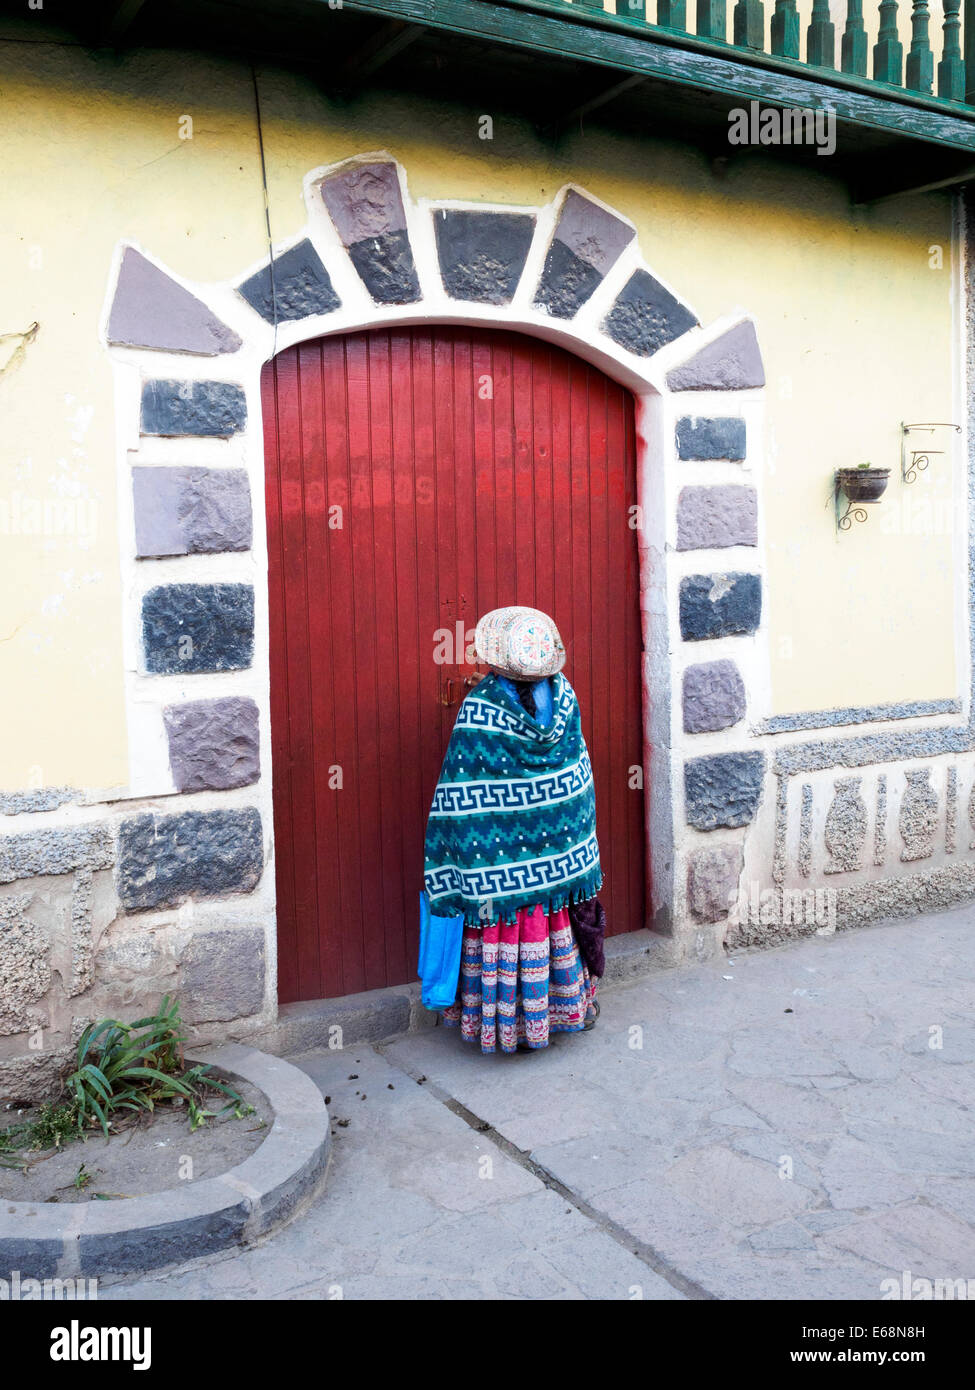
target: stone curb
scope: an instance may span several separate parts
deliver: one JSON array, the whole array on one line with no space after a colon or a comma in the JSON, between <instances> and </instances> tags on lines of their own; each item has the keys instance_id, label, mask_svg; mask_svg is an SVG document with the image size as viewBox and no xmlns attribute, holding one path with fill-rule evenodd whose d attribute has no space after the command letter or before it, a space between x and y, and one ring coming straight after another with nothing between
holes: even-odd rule
<instances>
[{"instance_id":1,"label":"stone curb","mask_svg":"<svg viewBox=\"0 0 975 1390\"><path fill-rule=\"evenodd\" d=\"M122 1201L47 1204L0 1199L0 1278L8 1279L16 1269L22 1280L137 1274L251 1242L288 1220L299 1204L315 1190L324 1174L330 1150L330 1120L320 1090L303 1072L284 1060L243 1045L230 1043L195 1050L193 1060L206 1062L256 1087L267 1097L275 1116L270 1132L255 1152L227 1173L156 1194Z\"/></svg>"}]
</instances>

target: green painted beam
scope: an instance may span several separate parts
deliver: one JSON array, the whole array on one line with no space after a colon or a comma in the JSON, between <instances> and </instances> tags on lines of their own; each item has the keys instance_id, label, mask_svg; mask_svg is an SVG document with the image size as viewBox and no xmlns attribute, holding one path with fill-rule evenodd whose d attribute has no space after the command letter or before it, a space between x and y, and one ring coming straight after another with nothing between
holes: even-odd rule
<instances>
[{"instance_id":1,"label":"green painted beam","mask_svg":"<svg viewBox=\"0 0 975 1390\"><path fill-rule=\"evenodd\" d=\"M394 18L507 46L587 63L744 100L756 99L777 106L832 107L839 121L951 148L975 151L975 109L893 87L884 87L879 95L875 82L849 74L830 71L827 80L819 80L805 63L713 43L578 5L571 6L552 0L392 0L342 0L345 9Z\"/></svg>"}]
</instances>

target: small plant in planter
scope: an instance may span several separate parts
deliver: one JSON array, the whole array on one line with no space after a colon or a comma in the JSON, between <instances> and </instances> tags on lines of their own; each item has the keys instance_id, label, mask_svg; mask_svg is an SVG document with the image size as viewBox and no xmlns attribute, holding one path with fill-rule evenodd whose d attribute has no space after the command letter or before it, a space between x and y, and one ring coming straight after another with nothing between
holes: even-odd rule
<instances>
[{"instance_id":1,"label":"small plant in planter","mask_svg":"<svg viewBox=\"0 0 975 1390\"><path fill-rule=\"evenodd\" d=\"M887 486L890 473L890 468L875 468L868 461L853 468L840 468L836 474L837 491L842 491L851 503L873 503L879 501Z\"/></svg>"}]
</instances>

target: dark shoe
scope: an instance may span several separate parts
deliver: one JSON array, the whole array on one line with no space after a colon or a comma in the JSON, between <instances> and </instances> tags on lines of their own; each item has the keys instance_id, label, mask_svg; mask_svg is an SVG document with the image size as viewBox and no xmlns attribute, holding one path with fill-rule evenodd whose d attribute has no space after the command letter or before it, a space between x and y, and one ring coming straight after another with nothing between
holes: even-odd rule
<instances>
[{"instance_id":1,"label":"dark shoe","mask_svg":"<svg viewBox=\"0 0 975 1390\"><path fill-rule=\"evenodd\" d=\"M591 1018L587 1018L583 1027L583 1031L591 1030L595 1025L600 1013L600 1006L598 1000L593 1000L592 1005L593 1013Z\"/></svg>"}]
</instances>

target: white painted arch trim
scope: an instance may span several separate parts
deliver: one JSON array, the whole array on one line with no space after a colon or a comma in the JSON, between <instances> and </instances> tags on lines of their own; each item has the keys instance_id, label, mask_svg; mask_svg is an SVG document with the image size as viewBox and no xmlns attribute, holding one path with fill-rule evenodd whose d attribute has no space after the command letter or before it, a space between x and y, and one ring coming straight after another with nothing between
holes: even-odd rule
<instances>
[{"instance_id":1,"label":"white painted arch trim","mask_svg":"<svg viewBox=\"0 0 975 1390\"><path fill-rule=\"evenodd\" d=\"M749 636L685 644L678 626L678 585L683 574L731 570L763 573L764 531L757 466L763 445L764 390L669 392L665 374L750 315L736 308L705 327L694 327L649 357L635 355L606 335L600 326L632 272L642 268L681 299L644 261L635 236L572 320L555 319L532 300L564 199L570 189L606 209L589 191L569 183L545 206L528 208L475 201L411 199L404 168L387 151L375 151L311 170L302 181L307 221L299 235L272 246L274 258L308 238L327 269L342 306L327 314L270 325L236 292L236 286L269 263L270 255L213 283L190 283L157 260L149 247L130 242L117 246L101 322L101 337L115 371L120 535L125 613L124 651L130 775L128 787L106 793L104 799L144 802L158 810L256 804L263 818L267 870L249 904L268 918L268 962L275 962L269 691L269 643L261 369L276 353L305 340L397 325L482 325L519 332L557 344L592 364L632 391L637 403L637 481L643 524L638 537L644 648L644 729L648 854L652 845L654 896L647 915L685 935L685 869L690 848L741 838L742 831L697 832L685 826L683 786L684 757L759 745L744 723L716 734L684 736L679 689L684 666L733 653L749 696L749 723L769 710L766 602L759 631ZM136 560L131 473L133 465L187 465L246 468L251 486L254 533L250 552ZM141 598L152 586L173 583L245 582L253 585L255 598L255 658L249 671L187 676L145 674L141 633ZM351 262L319 192L322 179L352 165L378 162L396 165L422 298L414 305L375 304ZM175 796L161 711L168 704L229 694L250 695L261 710L262 774L260 782L240 790ZM238 350L217 357L110 344L108 322L121 259L129 244L195 296L242 339ZM432 216L444 206L482 212L529 212L537 219L528 258L512 301L502 306L457 300L447 295L439 270ZM248 425L228 440L140 435L141 383L152 378L232 381L244 387ZM677 494L685 483L747 482L759 491L759 543L757 548L676 552ZM674 437L677 419L683 415L740 415L746 422L749 454L744 464L677 462ZM195 904L197 918L219 913L222 905Z\"/></svg>"}]
</instances>

